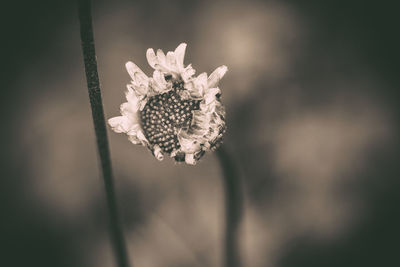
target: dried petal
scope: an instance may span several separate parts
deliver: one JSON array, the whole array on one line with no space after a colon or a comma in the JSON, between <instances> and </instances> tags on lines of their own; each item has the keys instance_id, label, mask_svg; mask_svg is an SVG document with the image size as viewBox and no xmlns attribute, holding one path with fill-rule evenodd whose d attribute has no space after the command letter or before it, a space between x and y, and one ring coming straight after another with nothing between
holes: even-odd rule
<instances>
[{"instance_id":1,"label":"dried petal","mask_svg":"<svg viewBox=\"0 0 400 267\"><path fill-rule=\"evenodd\" d=\"M208 81L208 87L213 88L211 87L216 87L216 86L225 74L227 72L228 68L224 65L219 67L209 76Z\"/></svg>"},{"instance_id":2,"label":"dried petal","mask_svg":"<svg viewBox=\"0 0 400 267\"><path fill-rule=\"evenodd\" d=\"M146 53L146 57L150 66L155 69L156 69L156 65L159 64L158 58L155 54L154 50L150 48L149 48Z\"/></svg>"},{"instance_id":3,"label":"dried petal","mask_svg":"<svg viewBox=\"0 0 400 267\"><path fill-rule=\"evenodd\" d=\"M178 66L179 70L183 70L184 66L184 60L185 52L187 45L186 43L182 43L175 49L174 53L175 53L177 68Z\"/></svg>"}]
</instances>

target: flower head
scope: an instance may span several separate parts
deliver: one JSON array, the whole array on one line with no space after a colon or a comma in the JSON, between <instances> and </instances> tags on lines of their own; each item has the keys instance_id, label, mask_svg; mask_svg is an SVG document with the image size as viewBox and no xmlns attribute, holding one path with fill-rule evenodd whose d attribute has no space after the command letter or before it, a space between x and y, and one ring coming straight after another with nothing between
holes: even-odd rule
<instances>
[{"instance_id":1,"label":"flower head","mask_svg":"<svg viewBox=\"0 0 400 267\"><path fill-rule=\"evenodd\" d=\"M132 143L147 146L158 160L162 160L165 154L171 156L177 161L184 161L189 164L194 164L209 150L213 150L219 146L222 141L222 137L225 132L225 110L220 101L221 92L217 85L227 70L226 66L218 67L209 77L205 72L195 77L195 71L191 65L184 67L184 59L186 44L182 43L173 52L169 51L166 55L159 49L156 54L153 49L148 49L146 55L149 64L154 69L153 76L149 77L137 66L131 62L126 63L127 70L132 79L131 83L127 85L126 97L127 101L120 106L121 116L115 117L108 120L109 124L115 132L127 134L129 139Z\"/></svg>"}]
</instances>

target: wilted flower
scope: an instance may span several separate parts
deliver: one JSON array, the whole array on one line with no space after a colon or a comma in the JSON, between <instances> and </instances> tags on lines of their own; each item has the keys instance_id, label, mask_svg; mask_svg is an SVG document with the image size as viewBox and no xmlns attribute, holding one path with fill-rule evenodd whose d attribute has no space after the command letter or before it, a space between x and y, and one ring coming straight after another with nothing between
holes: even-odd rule
<instances>
[{"instance_id":1,"label":"wilted flower","mask_svg":"<svg viewBox=\"0 0 400 267\"><path fill-rule=\"evenodd\" d=\"M126 133L133 144L140 144L148 147L158 160L162 160L165 154L169 155L177 161L184 161L189 164L194 164L204 155L205 151L214 150L221 143L225 128L225 111L220 101L221 92L217 85L227 70L226 66L219 67L209 76L205 73L195 76L195 71L191 65L184 67L184 57L186 44L182 43L176 49L165 54L159 48L156 55L153 49L148 49L146 55L150 66L154 68L153 77L149 77L137 66L131 62L126 63L127 70L132 79L131 83L127 85L126 102L121 105L120 109L122 116L112 118L107 121L116 133Z\"/></svg>"}]
</instances>

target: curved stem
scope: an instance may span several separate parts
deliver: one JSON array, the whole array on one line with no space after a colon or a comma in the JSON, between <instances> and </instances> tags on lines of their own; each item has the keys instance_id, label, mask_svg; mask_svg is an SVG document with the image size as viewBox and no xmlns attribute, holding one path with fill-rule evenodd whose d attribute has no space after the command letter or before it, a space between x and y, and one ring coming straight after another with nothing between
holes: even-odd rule
<instances>
[{"instance_id":1,"label":"curved stem","mask_svg":"<svg viewBox=\"0 0 400 267\"><path fill-rule=\"evenodd\" d=\"M116 256L119 267L129 267L129 261L120 220L117 205L116 195L114 186L110 156L105 121L101 95L100 86L98 75L94 41L93 32L90 0L79 0L79 14L81 41L86 75L87 84L93 119L96 136L98 150L100 159L106 194L108 208L110 221L110 229L114 252Z\"/></svg>"},{"instance_id":2,"label":"curved stem","mask_svg":"<svg viewBox=\"0 0 400 267\"><path fill-rule=\"evenodd\" d=\"M240 177L237 168L229 154L223 146L216 151L222 168L224 178L225 200L225 214L226 218L224 258L225 267L240 267L241 265L239 243L239 229L242 216L243 202Z\"/></svg>"}]
</instances>

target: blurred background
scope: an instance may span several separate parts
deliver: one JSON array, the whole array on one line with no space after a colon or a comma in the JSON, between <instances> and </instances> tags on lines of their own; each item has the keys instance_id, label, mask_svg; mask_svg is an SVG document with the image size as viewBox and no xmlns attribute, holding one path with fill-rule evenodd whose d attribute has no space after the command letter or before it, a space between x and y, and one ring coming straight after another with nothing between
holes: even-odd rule
<instances>
[{"instance_id":1,"label":"blurred background","mask_svg":"<svg viewBox=\"0 0 400 267\"><path fill-rule=\"evenodd\" d=\"M395 8L375 1L307 1L293 0L271 1L160 1L93 1L93 19L99 72L106 118L118 115L129 78L124 66L127 60L133 61L149 74L151 70L146 61L145 52L148 47L172 51L181 42L187 42L185 64L193 63L197 73L210 72L224 63L230 69L220 85L227 111L228 128L225 143L240 170L244 203L244 212L240 230L240 247L243 267L336 266L400 266L398 254L400 233L399 140L399 93L397 21ZM1 20L2 33L1 110L3 114L0 193L0 266L95 266L100 267L115 266L107 229L107 215L103 185L100 175L81 52L77 11L74 1L15 1L3 6ZM145 148L131 145L125 136L108 131L118 197L131 261L136 267L181 266L221 266L223 262L224 202L222 174L216 154L207 154L197 166L178 165L169 159L159 163Z\"/></svg>"}]
</instances>

